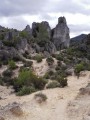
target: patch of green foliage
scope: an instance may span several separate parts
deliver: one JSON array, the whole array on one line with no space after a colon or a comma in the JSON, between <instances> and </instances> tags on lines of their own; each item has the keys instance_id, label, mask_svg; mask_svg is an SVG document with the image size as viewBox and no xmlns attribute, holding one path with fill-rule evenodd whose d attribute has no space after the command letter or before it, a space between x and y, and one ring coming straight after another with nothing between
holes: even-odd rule
<instances>
[{"instance_id":1,"label":"patch of green foliage","mask_svg":"<svg viewBox=\"0 0 90 120\"><path fill-rule=\"evenodd\" d=\"M78 63L80 64L76 64L75 69L75 73L79 73L84 70L85 67L83 63Z\"/></svg>"},{"instance_id":2,"label":"patch of green foliage","mask_svg":"<svg viewBox=\"0 0 90 120\"><path fill-rule=\"evenodd\" d=\"M34 87L32 86L23 86L19 92L18 91L17 96L21 96L30 94L36 91Z\"/></svg>"},{"instance_id":3,"label":"patch of green foliage","mask_svg":"<svg viewBox=\"0 0 90 120\"><path fill-rule=\"evenodd\" d=\"M47 88L53 88L60 87L60 83L57 81L51 81L53 82L48 83Z\"/></svg>"},{"instance_id":4,"label":"patch of green foliage","mask_svg":"<svg viewBox=\"0 0 90 120\"><path fill-rule=\"evenodd\" d=\"M26 31L22 31L19 33L20 37L25 38L29 37L28 36L28 33Z\"/></svg>"},{"instance_id":5,"label":"patch of green foliage","mask_svg":"<svg viewBox=\"0 0 90 120\"><path fill-rule=\"evenodd\" d=\"M38 63L42 62L43 56L39 54L36 55L36 57L35 55L33 59L37 61L37 63Z\"/></svg>"},{"instance_id":6,"label":"patch of green foliage","mask_svg":"<svg viewBox=\"0 0 90 120\"><path fill-rule=\"evenodd\" d=\"M42 78L37 76L30 70L24 70L20 71L18 78L17 77L15 81L14 79L14 89L18 92L23 91L23 86L30 87L30 88L33 87L36 89L34 90L42 90L45 86L45 85L47 82Z\"/></svg>"},{"instance_id":7,"label":"patch of green foliage","mask_svg":"<svg viewBox=\"0 0 90 120\"><path fill-rule=\"evenodd\" d=\"M37 36L35 39L37 43L38 43L40 47L42 47L48 42L49 38L48 32L46 28L42 23L38 23L38 27Z\"/></svg>"},{"instance_id":8,"label":"patch of green foliage","mask_svg":"<svg viewBox=\"0 0 90 120\"><path fill-rule=\"evenodd\" d=\"M11 59L8 63L10 69L12 69L12 70L17 68L16 63L12 60Z\"/></svg>"},{"instance_id":9,"label":"patch of green foliage","mask_svg":"<svg viewBox=\"0 0 90 120\"><path fill-rule=\"evenodd\" d=\"M46 60L49 66L53 65L54 61L52 57L48 57Z\"/></svg>"}]
</instances>

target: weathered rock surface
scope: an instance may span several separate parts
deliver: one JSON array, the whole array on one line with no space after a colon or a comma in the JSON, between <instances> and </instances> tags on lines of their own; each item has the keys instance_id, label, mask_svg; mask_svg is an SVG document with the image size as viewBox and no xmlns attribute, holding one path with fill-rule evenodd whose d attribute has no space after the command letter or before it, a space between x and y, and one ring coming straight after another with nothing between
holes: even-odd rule
<instances>
[{"instance_id":1,"label":"weathered rock surface","mask_svg":"<svg viewBox=\"0 0 90 120\"><path fill-rule=\"evenodd\" d=\"M64 17L60 17L58 20L58 23L54 29L52 33L52 31L50 27L48 22L44 21L40 22L42 23L38 23L34 22L32 25L32 30L28 24L25 29L23 31L19 31L15 29L11 29L5 28L1 26L0 27L0 59L3 59L5 56L5 60L6 59L12 58L18 56L18 54L24 54L26 50L29 54L37 53L42 52L40 53L45 53L52 54L56 52L58 50L62 49L66 47L69 47L69 40L70 42L69 35L69 28L67 26L66 19Z\"/></svg>"},{"instance_id":2,"label":"weathered rock surface","mask_svg":"<svg viewBox=\"0 0 90 120\"><path fill-rule=\"evenodd\" d=\"M51 36L51 29L48 22L44 21L40 23L36 23L36 22L34 22L32 23L32 34L34 37L37 37L38 36L38 34L44 33L43 32L47 34L46 36L48 36L49 40ZM44 34L45 35L45 34ZM45 37L45 36L44 37Z\"/></svg>"},{"instance_id":3,"label":"weathered rock surface","mask_svg":"<svg viewBox=\"0 0 90 120\"><path fill-rule=\"evenodd\" d=\"M25 31L29 34L27 35L31 35L32 33L32 31L29 25L28 24L24 30Z\"/></svg>"},{"instance_id":4,"label":"weathered rock surface","mask_svg":"<svg viewBox=\"0 0 90 120\"><path fill-rule=\"evenodd\" d=\"M11 30L6 32L4 38L6 40L7 40L11 41L15 39L15 37L19 36L19 32L17 30L11 29Z\"/></svg>"},{"instance_id":5,"label":"weathered rock surface","mask_svg":"<svg viewBox=\"0 0 90 120\"><path fill-rule=\"evenodd\" d=\"M45 46L45 51L47 51L51 54L55 53L56 52L56 48L54 44L52 44L54 43L50 41L46 43Z\"/></svg>"},{"instance_id":6,"label":"weathered rock surface","mask_svg":"<svg viewBox=\"0 0 90 120\"><path fill-rule=\"evenodd\" d=\"M54 29L53 28L52 39L55 45L58 50L68 47L69 47L70 38L69 35L69 29L67 25L67 23L65 17L59 17L58 19L58 23Z\"/></svg>"}]
</instances>

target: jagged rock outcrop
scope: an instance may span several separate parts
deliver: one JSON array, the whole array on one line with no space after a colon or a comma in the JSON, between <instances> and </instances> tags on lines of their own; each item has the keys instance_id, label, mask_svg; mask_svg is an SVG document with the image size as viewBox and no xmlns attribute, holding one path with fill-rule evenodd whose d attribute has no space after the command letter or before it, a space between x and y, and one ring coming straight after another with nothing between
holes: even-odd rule
<instances>
[{"instance_id":1,"label":"jagged rock outcrop","mask_svg":"<svg viewBox=\"0 0 90 120\"><path fill-rule=\"evenodd\" d=\"M29 34L27 35L31 35L32 33L32 31L29 25L27 25L24 30L25 31Z\"/></svg>"},{"instance_id":2,"label":"jagged rock outcrop","mask_svg":"<svg viewBox=\"0 0 90 120\"><path fill-rule=\"evenodd\" d=\"M68 47L69 47L70 40L69 33L69 29L67 25L67 23L65 17L59 17L58 19L58 23L54 29L53 28L52 35L52 40L54 43L57 49L58 50Z\"/></svg>"},{"instance_id":3,"label":"jagged rock outcrop","mask_svg":"<svg viewBox=\"0 0 90 120\"><path fill-rule=\"evenodd\" d=\"M56 50L56 48L52 41L50 41L51 37L51 29L48 22L44 21L40 23L35 23L35 21L32 25L32 33L34 37L35 39L36 37L36 43L38 43L33 46L36 48L36 51L41 52L47 51L48 52L51 54L55 52Z\"/></svg>"},{"instance_id":4,"label":"jagged rock outcrop","mask_svg":"<svg viewBox=\"0 0 90 120\"><path fill-rule=\"evenodd\" d=\"M50 40L51 34L51 29L48 22L44 21L40 23L33 22L32 25L32 34L35 38L36 37L40 34L42 34L43 37L47 36ZM42 39L42 38L41 37L41 39Z\"/></svg>"},{"instance_id":5,"label":"jagged rock outcrop","mask_svg":"<svg viewBox=\"0 0 90 120\"><path fill-rule=\"evenodd\" d=\"M14 37L19 37L19 32L16 30L12 29L8 31L5 33L4 39L10 41L14 40L16 38Z\"/></svg>"},{"instance_id":6,"label":"jagged rock outcrop","mask_svg":"<svg viewBox=\"0 0 90 120\"><path fill-rule=\"evenodd\" d=\"M20 57L17 50L13 47L4 47L4 48L0 50L0 60L3 61L8 61L10 59L20 59Z\"/></svg>"},{"instance_id":7,"label":"jagged rock outcrop","mask_svg":"<svg viewBox=\"0 0 90 120\"><path fill-rule=\"evenodd\" d=\"M21 55L25 53L27 50L28 54L41 53L39 52L44 53L52 54L54 53L58 50L62 49L69 46L69 40L70 42L69 33L69 27L68 29L65 17L61 17L58 19L58 23L54 29L52 31L51 29L48 22L44 21L40 22L42 23L38 23L34 22L32 25L32 30L28 24L25 29L21 31L19 31L15 29L11 29L5 28L1 26L0 27L0 55L2 59L3 57L3 55L7 57L5 58L12 58L17 56L16 53L20 54Z\"/></svg>"}]
</instances>

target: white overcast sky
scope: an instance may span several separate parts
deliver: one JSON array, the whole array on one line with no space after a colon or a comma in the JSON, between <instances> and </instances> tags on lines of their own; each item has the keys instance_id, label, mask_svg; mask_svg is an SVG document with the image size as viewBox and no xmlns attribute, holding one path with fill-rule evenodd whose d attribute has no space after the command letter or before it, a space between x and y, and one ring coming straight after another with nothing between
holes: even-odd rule
<instances>
[{"instance_id":1,"label":"white overcast sky","mask_svg":"<svg viewBox=\"0 0 90 120\"><path fill-rule=\"evenodd\" d=\"M90 0L0 0L0 25L11 28L15 28L20 30L24 29L27 24L28 24L31 26L32 26L32 22L35 22L48 21L51 27L52 28L56 26L58 19L58 17L63 16L65 16L67 21L67 23L70 29L70 36L72 37L76 35L78 35L82 33L90 33Z\"/></svg>"}]
</instances>

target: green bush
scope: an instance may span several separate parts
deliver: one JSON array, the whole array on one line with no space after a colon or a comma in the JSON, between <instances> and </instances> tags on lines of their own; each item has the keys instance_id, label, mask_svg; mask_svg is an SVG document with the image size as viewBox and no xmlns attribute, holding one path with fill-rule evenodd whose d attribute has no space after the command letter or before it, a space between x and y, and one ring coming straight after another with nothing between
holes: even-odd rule
<instances>
[{"instance_id":1,"label":"green bush","mask_svg":"<svg viewBox=\"0 0 90 120\"><path fill-rule=\"evenodd\" d=\"M43 55L39 55L39 54L35 56L34 55L34 59L39 63L42 62L43 57L41 56Z\"/></svg>"},{"instance_id":2,"label":"green bush","mask_svg":"<svg viewBox=\"0 0 90 120\"><path fill-rule=\"evenodd\" d=\"M41 93L37 93L37 95L36 93L34 97L35 99L40 98L38 102L41 103L46 101L47 100L47 96L45 94Z\"/></svg>"},{"instance_id":3,"label":"green bush","mask_svg":"<svg viewBox=\"0 0 90 120\"><path fill-rule=\"evenodd\" d=\"M45 75L43 77L46 79L50 79L50 77L48 73L49 72L45 73Z\"/></svg>"},{"instance_id":4,"label":"green bush","mask_svg":"<svg viewBox=\"0 0 90 120\"><path fill-rule=\"evenodd\" d=\"M48 84L46 88L53 88L60 87L60 83L56 81L53 81L49 83Z\"/></svg>"},{"instance_id":5,"label":"green bush","mask_svg":"<svg viewBox=\"0 0 90 120\"><path fill-rule=\"evenodd\" d=\"M51 70L47 72L46 72L44 76L45 79L50 79L54 74L55 73Z\"/></svg>"},{"instance_id":6,"label":"green bush","mask_svg":"<svg viewBox=\"0 0 90 120\"><path fill-rule=\"evenodd\" d=\"M21 96L30 94L36 91L34 87L32 86L23 86L19 92L18 91L17 96Z\"/></svg>"},{"instance_id":7,"label":"green bush","mask_svg":"<svg viewBox=\"0 0 90 120\"><path fill-rule=\"evenodd\" d=\"M20 91L23 87L24 86L29 87L33 86L36 90L42 90L45 86L46 82L47 83L43 78L39 77L38 77L30 70L22 70L19 74L18 78L14 81L14 87L15 91L20 92Z\"/></svg>"},{"instance_id":8,"label":"green bush","mask_svg":"<svg viewBox=\"0 0 90 120\"><path fill-rule=\"evenodd\" d=\"M57 79L57 80L60 84L61 87L63 87L67 86L68 82L67 84L67 78L59 76Z\"/></svg>"},{"instance_id":9,"label":"green bush","mask_svg":"<svg viewBox=\"0 0 90 120\"><path fill-rule=\"evenodd\" d=\"M54 61L52 57L48 57L46 60L49 66L52 65L53 65Z\"/></svg>"},{"instance_id":10,"label":"green bush","mask_svg":"<svg viewBox=\"0 0 90 120\"><path fill-rule=\"evenodd\" d=\"M10 69L12 69L12 70L17 68L17 67L14 61L12 60L11 59L8 63Z\"/></svg>"},{"instance_id":11,"label":"green bush","mask_svg":"<svg viewBox=\"0 0 90 120\"><path fill-rule=\"evenodd\" d=\"M76 65L75 68L75 73L79 73L84 70L85 67L83 63L80 63Z\"/></svg>"},{"instance_id":12,"label":"green bush","mask_svg":"<svg viewBox=\"0 0 90 120\"><path fill-rule=\"evenodd\" d=\"M63 61L63 56L61 54L57 54L56 57L57 60L62 61Z\"/></svg>"},{"instance_id":13,"label":"green bush","mask_svg":"<svg viewBox=\"0 0 90 120\"><path fill-rule=\"evenodd\" d=\"M26 31L22 31L19 33L20 37L24 38L28 38L29 37L27 32Z\"/></svg>"}]
</instances>

